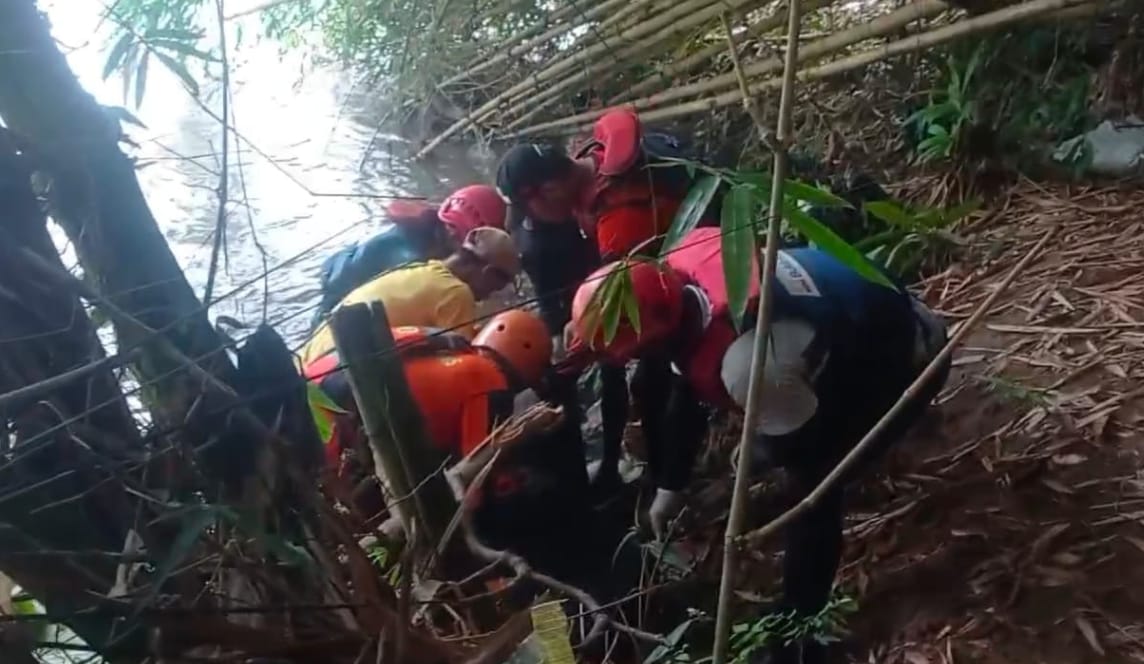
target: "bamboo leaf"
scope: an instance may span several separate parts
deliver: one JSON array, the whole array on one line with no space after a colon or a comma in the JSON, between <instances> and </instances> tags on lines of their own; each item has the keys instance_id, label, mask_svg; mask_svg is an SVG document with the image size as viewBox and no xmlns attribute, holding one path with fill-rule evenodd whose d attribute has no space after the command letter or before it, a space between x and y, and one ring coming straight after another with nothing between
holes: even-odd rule
<instances>
[{"instance_id":1,"label":"bamboo leaf","mask_svg":"<svg viewBox=\"0 0 1144 664\"><path fill-rule=\"evenodd\" d=\"M123 35L116 43L110 52L104 66L102 77L105 81L122 64L129 48L133 43L133 35L129 32Z\"/></svg>"},{"instance_id":2,"label":"bamboo leaf","mask_svg":"<svg viewBox=\"0 0 1144 664\"><path fill-rule=\"evenodd\" d=\"M748 185L737 185L731 189L723 204L721 219L722 241L721 246L729 308L736 327L740 327L748 303L755 249L755 213L758 199L756 188Z\"/></svg>"},{"instance_id":3,"label":"bamboo leaf","mask_svg":"<svg viewBox=\"0 0 1144 664\"><path fill-rule=\"evenodd\" d=\"M634 287L630 271L626 270L623 273L624 282L622 292L622 300L624 311L633 329L638 337L642 332L638 303L634 291Z\"/></svg>"},{"instance_id":4,"label":"bamboo leaf","mask_svg":"<svg viewBox=\"0 0 1144 664\"><path fill-rule=\"evenodd\" d=\"M340 407L314 383L307 381L307 400L310 412L322 441L329 441L333 431L333 413L347 413Z\"/></svg>"},{"instance_id":5,"label":"bamboo leaf","mask_svg":"<svg viewBox=\"0 0 1144 664\"><path fill-rule=\"evenodd\" d=\"M864 203L863 207L868 213L889 224L911 230L917 227L916 218L896 203L892 201L884 200L886 201L873 201Z\"/></svg>"},{"instance_id":6,"label":"bamboo leaf","mask_svg":"<svg viewBox=\"0 0 1144 664\"><path fill-rule=\"evenodd\" d=\"M177 28L163 28L148 31L145 36L148 41L153 41L157 39L165 39L187 41L196 41L200 39L204 36L204 32L200 30L193 30Z\"/></svg>"},{"instance_id":7,"label":"bamboo leaf","mask_svg":"<svg viewBox=\"0 0 1144 664\"><path fill-rule=\"evenodd\" d=\"M605 281L604 287L605 293L602 314L604 329L604 345L610 344L614 339L619 327L622 304L620 300L622 295L621 291L623 280L621 274L627 272L626 263L622 268L609 274Z\"/></svg>"},{"instance_id":8,"label":"bamboo leaf","mask_svg":"<svg viewBox=\"0 0 1144 664\"><path fill-rule=\"evenodd\" d=\"M140 108L146 87L147 73L150 51L144 49L135 73L135 107Z\"/></svg>"},{"instance_id":9,"label":"bamboo leaf","mask_svg":"<svg viewBox=\"0 0 1144 664\"><path fill-rule=\"evenodd\" d=\"M194 45L185 41L170 39L154 39L147 42L154 48L162 48L184 56L195 58L210 62L220 62L221 60L212 54L200 50L194 47Z\"/></svg>"},{"instance_id":10,"label":"bamboo leaf","mask_svg":"<svg viewBox=\"0 0 1144 664\"><path fill-rule=\"evenodd\" d=\"M199 96L199 88L198 84L191 75L183 63L160 51L154 51L155 56L173 73L181 79L193 96Z\"/></svg>"},{"instance_id":11,"label":"bamboo leaf","mask_svg":"<svg viewBox=\"0 0 1144 664\"><path fill-rule=\"evenodd\" d=\"M849 202L833 193L796 180L787 180L784 184L784 196L795 200L802 201L821 207L853 207Z\"/></svg>"},{"instance_id":12,"label":"bamboo leaf","mask_svg":"<svg viewBox=\"0 0 1144 664\"><path fill-rule=\"evenodd\" d=\"M139 46L138 42L132 42L129 46L125 55L123 63L122 79L123 103L126 104L129 97L129 93L131 82L133 78L134 69L131 68L131 64L135 59Z\"/></svg>"},{"instance_id":13,"label":"bamboo leaf","mask_svg":"<svg viewBox=\"0 0 1144 664\"><path fill-rule=\"evenodd\" d=\"M722 181L720 177L707 174L700 177L690 188L678 210L666 235L661 251L661 257L668 254L678 244L680 240L697 226Z\"/></svg>"},{"instance_id":14,"label":"bamboo leaf","mask_svg":"<svg viewBox=\"0 0 1144 664\"><path fill-rule=\"evenodd\" d=\"M898 289L885 275L871 264L862 253L813 217L788 202L784 202L784 216L796 229L818 248L828 253L871 282L896 290Z\"/></svg>"}]
</instances>

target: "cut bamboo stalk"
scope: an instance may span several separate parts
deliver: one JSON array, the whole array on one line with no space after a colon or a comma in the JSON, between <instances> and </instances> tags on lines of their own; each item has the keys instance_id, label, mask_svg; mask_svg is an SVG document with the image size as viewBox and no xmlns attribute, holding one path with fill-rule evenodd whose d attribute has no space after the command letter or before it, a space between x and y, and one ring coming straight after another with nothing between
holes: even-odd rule
<instances>
[{"instance_id":1,"label":"cut bamboo stalk","mask_svg":"<svg viewBox=\"0 0 1144 664\"><path fill-rule=\"evenodd\" d=\"M716 42L679 61L666 66L629 89L609 100L609 104L616 104L635 98L664 84L669 84L679 76L688 74L717 55L726 51L722 43ZM780 10L774 15L746 25L748 37L755 37L781 26L786 19ZM800 5L800 12L805 14L831 4L834 0L804 0Z\"/></svg>"},{"instance_id":2,"label":"cut bamboo stalk","mask_svg":"<svg viewBox=\"0 0 1144 664\"><path fill-rule=\"evenodd\" d=\"M780 241L781 217L788 164L788 146L791 136L793 109L795 102L794 85L798 63L800 17L799 2L789 2L787 40L773 163L771 195L767 220L767 235L760 289L760 304L756 315L755 336L744 417L737 453L735 479L724 539L724 552L717 611L712 664L724 664L727 659L731 626L731 608L738 554L737 542L745 526L754 435L760 416L760 392L764 375L773 310L775 272ZM727 44L739 85L743 105L754 121L761 141L767 132L748 87L745 73L740 63L729 20L724 18Z\"/></svg>"},{"instance_id":3,"label":"cut bamboo stalk","mask_svg":"<svg viewBox=\"0 0 1144 664\"><path fill-rule=\"evenodd\" d=\"M528 90L554 78L565 71L584 62L590 62L607 51L627 44L649 46L678 31L698 26L718 16L725 9L721 3L708 6L709 0L687 0L652 20L624 32L606 43L596 43L556 61L547 67L497 95L477 109L452 125L416 153L415 159L421 158L459 131L486 119L505 102ZM750 5L759 5L761 0L724 0L727 9L733 10Z\"/></svg>"},{"instance_id":4,"label":"cut bamboo stalk","mask_svg":"<svg viewBox=\"0 0 1144 664\"><path fill-rule=\"evenodd\" d=\"M807 45L800 52L800 64L824 57L856 43L891 33L918 19L936 15L948 8L944 0L918 0L902 8L868 22L837 33ZM661 106L669 102L735 86L737 81L735 72L731 72L693 83L678 86L657 94L630 102L630 106L637 110L644 110ZM749 79L781 69L784 61L776 57L746 66L742 73ZM768 22L763 23L769 27L775 27Z\"/></svg>"},{"instance_id":5,"label":"cut bamboo stalk","mask_svg":"<svg viewBox=\"0 0 1144 664\"><path fill-rule=\"evenodd\" d=\"M815 41L800 49L799 64L805 64L837 52L846 47L869 39L881 37L901 29L914 21L935 16L949 8L944 0L917 0L901 8L867 22ZM648 98L645 106L640 106L640 102L635 102L636 108L651 108L716 89L729 88L737 83L734 71L695 83L679 86ZM743 73L749 80L781 70L784 62L778 56L745 66Z\"/></svg>"},{"instance_id":6,"label":"cut bamboo stalk","mask_svg":"<svg viewBox=\"0 0 1144 664\"><path fill-rule=\"evenodd\" d=\"M567 20L561 20L546 30L541 26L537 26L509 39L496 54L465 70L447 78L441 85L449 85L474 76L523 55L540 45L546 43L578 26L602 16L616 7L621 6L629 0L607 0L589 9L583 9L582 14L574 10L575 5L569 5L560 12L568 11Z\"/></svg>"},{"instance_id":7,"label":"cut bamboo stalk","mask_svg":"<svg viewBox=\"0 0 1144 664\"><path fill-rule=\"evenodd\" d=\"M963 20L900 40L803 71L799 76L800 81L813 81L848 72L889 58L945 43L960 38L1002 28L1021 21L1039 17L1047 13L1083 4L1087 0L1031 0L1024 3ZM641 120L651 122L678 118L727 106L739 100L740 96L737 89L717 95L640 113ZM525 137L541 134L564 135L580 131L588 127L601 113L594 111L534 125L516 133L511 137ZM754 94L781 86L781 79L768 79L751 85L750 92Z\"/></svg>"},{"instance_id":8,"label":"cut bamboo stalk","mask_svg":"<svg viewBox=\"0 0 1144 664\"><path fill-rule=\"evenodd\" d=\"M507 130L513 130L523 125L545 109L559 101L563 92L578 85L583 85L607 75L627 63L640 59L650 59L671 46L667 38L651 46L640 44L624 49L610 57L599 60L553 85L547 86L538 94L526 95L514 101L514 105L500 113L502 120L518 117L507 124Z\"/></svg>"},{"instance_id":9,"label":"cut bamboo stalk","mask_svg":"<svg viewBox=\"0 0 1144 664\"><path fill-rule=\"evenodd\" d=\"M394 351L396 347L383 307L378 301L341 307L334 311L330 323L339 355L345 365L354 397L371 449L378 478L388 490L387 507L402 520L407 539L416 541L423 551L432 551L446 531L456 507L442 469L445 461L429 442L421 415L407 384L401 359Z\"/></svg>"}]
</instances>

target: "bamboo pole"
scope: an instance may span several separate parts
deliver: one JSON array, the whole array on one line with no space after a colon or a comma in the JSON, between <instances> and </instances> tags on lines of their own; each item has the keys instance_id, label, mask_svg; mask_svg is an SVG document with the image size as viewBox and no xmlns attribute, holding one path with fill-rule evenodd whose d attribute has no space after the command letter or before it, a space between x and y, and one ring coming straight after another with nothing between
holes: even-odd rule
<instances>
[{"instance_id":1,"label":"bamboo pole","mask_svg":"<svg viewBox=\"0 0 1144 664\"><path fill-rule=\"evenodd\" d=\"M582 18L579 13L573 13L574 5L570 5L557 12L568 13L570 17L566 20L561 20L545 31L542 26L537 26L509 39L500 52L468 69L453 75L441 83L443 87L474 76L525 54L536 47L557 37L588 21L594 20L617 6L622 5L629 0L607 0L589 9L584 9Z\"/></svg>"},{"instance_id":2,"label":"bamboo pole","mask_svg":"<svg viewBox=\"0 0 1144 664\"><path fill-rule=\"evenodd\" d=\"M348 377L374 460L375 472L388 491L387 506L401 519L408 540L415 538L422 551L432 551L445 532L456 507L442 469L444 460L428 441L421 415L407 385L401 358L393 350L396 346L382 305L378 301L336 308L329 322L339 356L345 364Z\"/></svg>"},{"instance_id":3,"label":"bamboo pole","mask_svg":"<svg viewBox=\"0 0 1144 664\"><path fill-rule=\"evenodd\" d=\"M725 47L722 43L716 42L677 62L672 63L649 76L623 93L615 96L608 103L614 105L630 99L637 98L663 84L669 84L677 77L688 74L720 53L725 52ZM782 25L786 19L779 10L774 15L746 25L746 36L751 37L761 35ZM834 0L804 0L800 4L800 11L805 14L831 4Z\"/></svg>"},{"instance_id":4,"label":"bamboo pole","mask_svg":"<svg viewBox=\"0 0 1144 664\"><path fill-rule=\"evenodd\" d=\"M731 626L731 604L738 554L737 541L745 524L746 498L749 490L753 435L759 419L759 397L764 371L773 310L775 272L780 241L781 215L788 162L787 153L795 101L794 87L798 58L800 18L799 2L789 2L785 62L777 128L766 244L760 290L761 299L756 319L755 338L744 418L737 454L735 479L729 516L724 538L724 552L712 658L712 664L726 664ZM740 93L745 107L758 124L757 129L763 138L767 128L761 124L761 116L755 112L753 100L740 65L729 21L724 19L727 43L740 84Z\"/></svg>"},{"instance_id":5,"label":"bamboo pole","mask_svg":"<svg viewBox=\"0 0 1144 664\"><path fill-rule=\"evenodd\" d=\"M1023 3L947 25L803 71L799 76L800 81L813 81L848 72L889 58L945 43L960 38L1002 28L1021 21L1039 17L1047 13L1083 4L1087 0L1032 0ZM652 122L677 118L725 107L739 100L741 95L736 89L725 93L672 106L640 113L641 121ZM512 137L525 137L541 134L560 135L574 133L590 126L600 113L594 111L534 125L515 133ZM769 79L750 85L750 94L781 86L781 79Z\"/></svg>"},{"instance_id":6,"label":"bamboo pole","mask_svg":"<svg viewBox=\"0 0 1144 664\"><path fill-rule=\"evenodd\" d=\"M800 52L800 64L824 57L856 43L869 39L883 36L901 28L916 20L938 14L948 8L944 0L917 0L902 8L863 24L839 32L806 45ZM662 106L666 103L716 90L736 86L737 74L733 71L700 81L674 87L668 90L629 102L632 109L641 110ZM749 79L782 69L783 60L776 57L746 66L741 73ZM760 23L759 31L773 29L782 19L781 15ZM829 4L829 0L819 3L813 0L802 5L799 10ZM737 94L733 89L728 95L737 100Z\"/></svg>"},{"instance_id":7,"label":"bamboo pole","mask_svg":"<svg viewBox=\"0 0 1144 664\"><path fill-rule=\"evenodd\" d=\"M853 467L861 455L902 411L910 403L917 398L930 380L937 374L941 367L951 356L955 347L981 320L989 312L1000 295L1008 289L1018 275L1039 255L1050 239L1056 235L1058 228L1053 226L1029 252L1022 257L1006 277L978 306L970 316L949 339L946 344L892 406L861 440L811 492L797 504L767 524L742 536L744 541L751 544L757 544L807 511L838 483L843 474Z\"/></svg>"},{"instance_id":8,"label":"bamboo pole","mask_svg":"<svg viewBox=\"0 0 1144 664\"><path fill-rule=\"evenodd\" d=\"M537 114L560 100L562 92L581 84L588 84L591 80L601 78L628 62L653 58L662 50L670 48L671 44L666 43L668 38L663 38L653 45L637 44L626 48L608 58L604 58L593 63L552 85L546 86L538 93L524 95L516 99L513 106L501 112L501 120L520 115L516 120L510 121L506 129L511 130L524 124Z\"/></svg>"},{"instance_id":9,"label":"bamboo pole","mask_svg":"<svg viewBox=\"0 0 1144 664\"><path fill-rule=\"evenodd\" d=\"M695 27L719 16L724 8L721 4L708 5L709 0L686 0L652 20L625 31L605 43L596 43L558 60L494 97L477 109L449 127L416 153L415 159L422 158L457 132L487 119L504 103L513 99L522 93L546 83L565 71L584 62L590 62L610 49L616 48L623 44L650 46L679 30ZM732 10L754 4L764 0L725 0L727 7Z\"/></svg>"},{"instance_id":10,"label":"bamboo pole","mask_svg":"<svg viewBox=\"0 0 1144 664\"><path fill-rule=\"evenodd\" d=\"M900 29L917 20L935 16L947 10L948 6L944 0L916 0L903 7L865 23L833 34L808 44L800 50L799 65L804 64L837 52L848 46L870 39L884 36ZM639 101L632 103L638 108L647 108L661 106L666 103L693 96L710 90L734 87L737 81L737 74L733 71L695 83L679 86L648 98L642 107ZM782 58L774 57L744 67L742 73L749 80L781 70L784 64Z\"/></svg>"}]
</instances>

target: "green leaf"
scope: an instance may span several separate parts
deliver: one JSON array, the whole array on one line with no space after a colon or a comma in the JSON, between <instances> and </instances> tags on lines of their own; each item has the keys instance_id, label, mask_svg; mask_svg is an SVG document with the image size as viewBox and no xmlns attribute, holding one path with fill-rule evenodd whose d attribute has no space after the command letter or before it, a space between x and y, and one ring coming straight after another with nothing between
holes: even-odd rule
<instances>
[{"instance_id":1,"label":"green leaf","mask_svg":"<svg viewBox=\"0 0 1144 664\"><path fill-rule=\"evenodd\" d=\"M679 241L697 226L718 188L721 182L721 177L705 174L692 185L679 208L666 235L660 254L662 258L678 245Z\"/></svg>"},{"instance_id":2,"label":"green leaf","mask_svg":"<svg viewBox=\"0 0 1144 664\"><path fill-rule=\"evenodd\" d=\"M928 131L929 135L936 137L948 137L950 133L948 129L942 125L938 124L933 124L929 126Z\"/></svg>"},{"instance_id":3,"label":"green leaf","mask_svg":"<svg viewBox=\"0 0 1144 664\"><path fill-rule=\"evenodd\" d=\"M200 30L193 30L177 28L164 28L160 29L152 30L146 32L145 37L149 42L158 39L165 39L185 41L196 41L203 38L204 32Z\"/></svg>"},{"instance_id":4,"label":"green leaf","mask_svg":"<svg viewBox=\"0 0 1144 664\"><path fill-rule=\"evenodd\" d=\"M128 48L124 58L122 75L123 93L123 103L126 104L128 100L130 87L133 77L134 69L130 68L135 59L139 49L139 42L132 42Z\"/></svg>"},{"instance_id":5,"label":"green leaf","mask_svg":"<svg viewBox=\"0 0 1144 664\"><path fill-rule=\"evenodd\" d=\"M221 60L215 55L196 49L193 44L188 43L184 41L168 39L155 39L148 42L152 48L162 48L176 53L183 56L195 58L210 62L220 62Z\"/></svg>"},{"instance_id":6,"label":"green leaf","mask_svg":"<svg viewBox=\"0 0 1144 664\"><path fill-rule=\"evenodd\" d=\"M865 202L863 205L864 210L885 222L892 225L911 230L917 227L917 222L915 217L893 201L885 200Z\"/></svg>"},{"instance_id":7,"label":"green leaf","mask_svg":"<svg viewBox=\"0 0 1144 664\"><path fill-rule=\"evenodd\" d=\"M173 73L181 79L192 95L197 97L199 94L199 87L197 83L186 68L184 64L164 53L159 51L154 51L154 55Z\"/></svg>"},{"instance_id":8,"label":"green leaf","mask_svg":"<svg viewBox=\"0 0 1144 664\"><path fill-rule=\"evenodd\" d=\"M802 201L823 207L853 207L849 202L833 193L817 187L795 180L787 180L784 184L784 196L796 200Z\"/></svg>"},{"instance_id":9,"label":"green leaf","mask_svg":"<svg viewBox=\"0 0 1144 664\"><path fill-rule=\"evenodd\" d=\"M786 203L783 212L790 223L803 235L818 248L828 253L871 282L896 290L898 289L882 272L869 263L863 254L840 237L829 228L808 214L798 209L796 205Z\"/></svg>"},{"instance_id":10,"label":"green leaf","mask_svg":"<svg viewBox=\"0 0 1144 664\"><path fill-rule=\"evenodd\" d=\"M311 382L307 382L307 398L312 407L315 406L322 408L328 411L340 414L348 414L348 411L342 408L335 402L319 387Z\"/></svg>"},{"instance_id":11,"label":"green leaf","mask_svg":"<svg viewBox=\"0 0 1144 664\"><path fill-rule=\"evenodd\" d=\"M328 441L332 434L334 422L332 413L346 414L345 410L341 408L315 384L307 381L307 400L311 415L322 441Z\"/></svg>"},{"instance_id":12,"label":"green leaf","mask_svg":"<svg viewBox=\"0 0 1144 664\"><path fill-rule=\"evenodd\" d=\"M644 661L643 664L657 664L660 662L670 661L669 657L681 649L683 638L687 631L695 621L695 618L691 618L676 626L664 639L664 641L653 650Z\"/></svg>"},{"instance_id":13,"label":"green leaf","mask_svg":"<svg viewBox=\"0 0 1144 664\"><path fill-rule=\"evenodd\" d=\"M756 189L748 185L735 185L723 202L721 218L723 267L730 313L737 328L741 327L742 319L745 313L749 297L752 268L755 263L756 236L755 227L758 198Z\"/></svg>"},{"instance_id":14,"label":"green leaf","mask_svg":"<svg viewBox=\"0 0 1144 664\"><path fill-rule=\"evenodd\" d=\"M623 281L622 274L627 272L626 264L620 270L614 271L605 278L602 315L604 327L604 343L609 345L613 341L618 330L622 308L621 298Z\"/></svg>"},{"instance_id":15,"label":"green leaf","mask_svg":"<svg viewBox=\"0 0 1144 664\"><path fill-rule=\"evenodd\" d=\"M638 338L642 331L639 310L630 271L625 270L623 274L622 303L624 311L628 319Z\"/></svg>"},{"instance_id":16,"label":"green leaf","mask_svg":"<svg viewBox=\"0 0 1144 664\"><path fill-rule=\"evenodd\" d=\"M150 51L145 50L142 54L134 76L135 80L135 107L139 108L142 102L145 90L147 78L147 73Z\"/></svg>"},{"instance_id":17,"label":"green leaf","mask_svg":"<svg viewBox=\"0 0 1144 664\"><path fill-rule=\"evenodd\" d=\"M122 64L129 48L133 43L134 36L128 32L123 35L116 43L110 52L104 66L102 75L102 79L105 80Z\"/></svg>"}]
</instances>

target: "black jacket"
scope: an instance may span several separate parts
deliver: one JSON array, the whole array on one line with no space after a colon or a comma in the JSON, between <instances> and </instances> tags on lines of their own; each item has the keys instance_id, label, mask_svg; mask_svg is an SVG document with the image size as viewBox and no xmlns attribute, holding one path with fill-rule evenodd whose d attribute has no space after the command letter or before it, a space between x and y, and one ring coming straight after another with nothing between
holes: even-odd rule
<instances>
[{"instance_id":1,"label":"black jacket","mask_svg":"<svg viewBox=\"0 0 1144 664\"><path fill-rule=\"evenodd\" d=\"M577 223L571 220L564 223L538 223L525 218L513 220L509 228L522 258L523 268L534 288L542 318L553 335L560 335L571 316L571 303L577 288L589 274L599 266L599 258L593 241L585 236Z\"/></svg>"}]
</instances>

